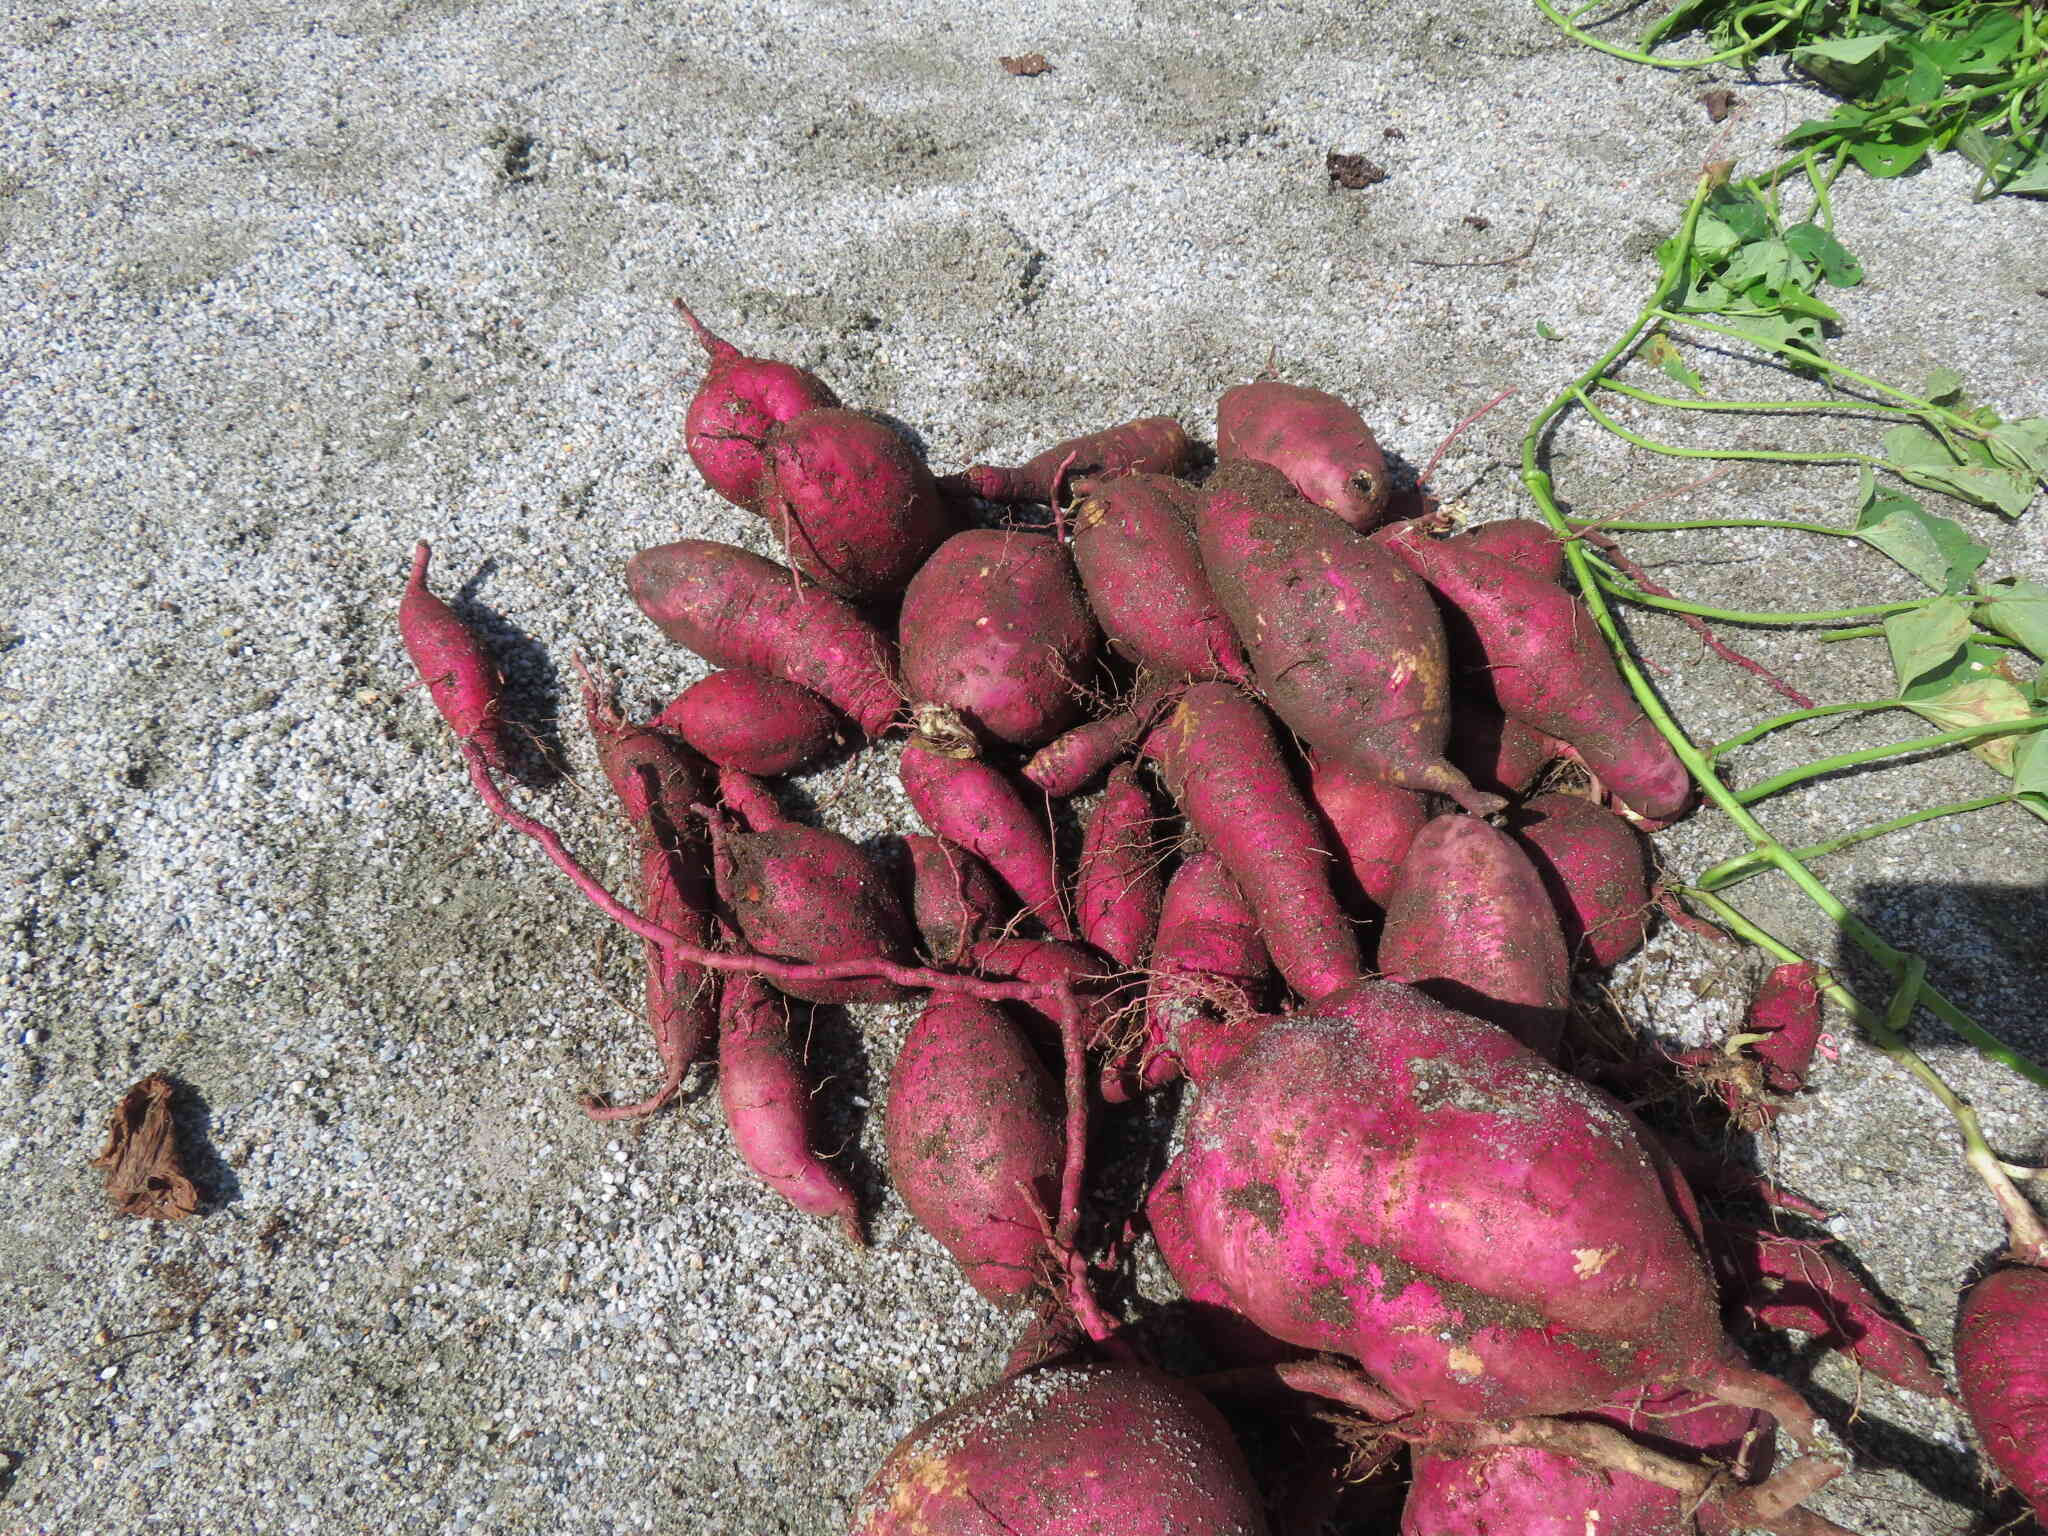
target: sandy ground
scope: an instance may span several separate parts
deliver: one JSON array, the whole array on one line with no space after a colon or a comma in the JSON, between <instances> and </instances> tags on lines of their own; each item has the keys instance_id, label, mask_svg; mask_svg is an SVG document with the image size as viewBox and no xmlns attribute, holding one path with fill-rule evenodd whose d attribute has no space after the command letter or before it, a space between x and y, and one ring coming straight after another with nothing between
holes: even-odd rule
<instances>
[{"instance_id":1,"label":"sandy ground","mask_svg":"<svg viewBox=\"0 0 2048 1536\"><path fill-rule=\"evenodd\" d=\"M830 1532L896 1436L997 1369L1014 1324L971 1295L885 1187L876 1107L907 1011L821 1022L824 1120L872 1211L874 1248L859 1255L756 1188L728 1149L712 1093L630 1130L588 1124L574 1095L649 1081L633 953L471 799L443 729L407 681L391 614L414 539L434 540L439 585L487 635L527 720L553 716L579 646L650 705L702 671L632 611L619 576L635 548L685 534L763 544L763 531L705 491L678 447L678 421L700 361L666 307L677 292L749 348L818 368L847 400L908 423L941 469L1151 411L1206 429L1215 395L1265 364L1359 400L1410 467L1497 390L1520 392L1455 446L1437 481L1482 516L1511 511L1521 424L1632 316L1697 165L1724 152L1756 158L1820 99L1784 77L1735 82L1744 114L1717 131L1694 100L1710 77L1636 70L1569 45L1510 0L1434 12L1332 4L895 6L413 3L237 4L14 10L0 123L0 784L5 835L0 982L0 1529L36 1532ZM1892 183L1843 182L1837 212L1871 279L1845 298L1844 360L1906 382L1955 363L1982 397L2039 414L2048 402L2048 212L2010 199L1973 207L1962 167ZM1893 1300L1945 1350L1958 1286L1999 1241L1993 1209L1962 1172L1942 1113L1883 1058L1848 1039L1769 1152ZM2017 811L1926 825L1827 864L1831 885L2014 1042L2046 1056L2048 828ZM1843 1427L1865 1463L1823 1506L1860 1530L1928 1536L1993 1518L1960 1420L1804 1350L1779 1358ZM1909 579L1873 556L1785 534L1644 540L1663 580L1709 603L1823 608L1907 594ZM174 1225L111 1216L89 1160L123 1088L159 1068L177 1077L208 1212ZM1790 843L1991 787L1971 758L1951 755L1816 784L1769 813ZM1675 935L1617 979L1617 996L1651 1034L1697 1040L1726 1019L1742 968ZM1703 741L1782 706L1667 622L1636 622L1678 717ZM1578 427L1557 442L1553 468L1574 508L1613 511L1693 476ZM1922 1042L2013 1155L2041 1152L2048 1098L1921 1020ZM821 818L876 847L912 823L884 747L801 781ZM629 874L578 729L551 740L578 773L527 796L614 880ZM1765 634L1754 648L1824 700L1888 689L1881 648ZM1846 517L1843 476L1734 473L1675 507ZM2048 524L1949 506L2015 575L2048 575ZM1744 903L1795 945L1834 962L1833 934L1797 894L1758 881ZM1883 718L1756 749L1743 775L1891 738ZM1725 820L1706 815L1663 839L1681 872L1740 848ZM1378 161L1383 182L1334 190L1331 149ZM1052 72L1018 79L996 60L1033 50Z\"/></svg>"}]
</instances>

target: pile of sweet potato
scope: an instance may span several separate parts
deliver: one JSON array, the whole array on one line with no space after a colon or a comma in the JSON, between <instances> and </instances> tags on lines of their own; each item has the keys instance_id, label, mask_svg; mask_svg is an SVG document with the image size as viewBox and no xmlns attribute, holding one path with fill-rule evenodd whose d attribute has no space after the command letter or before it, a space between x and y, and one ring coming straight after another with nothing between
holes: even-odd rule
<instances>
[{"instance_id":1,"label":"pile of sweet potato","mask_svg":"<svg viewBox=\"0 0 2048 1536\"><path fill-rule=\"evenodd\" d=\"M1024 465L935 477L895 429L792 365L742 355L683 310L711 361L686 417L685 445L711 490L767 524L787 564L704 539L641 550L625 571L632 600L664 633L718 669L643 724L586 677L588 722L641 861L638 907L621 904L497 788L507 754L491 662L415 569L400 628L487 801L646 943L648 1017L666 1071L654 1095L598 1117L651 1114L711 1054L741 1155L784 1198L861 1236L855 1195L810 1144L793 1006L927 998L890 1074L885 1119L890 1182L978 1293L1034 1317L1005 1381L923 1426L897 1448L861 1500L857 1532L1315 1531L1360 1480L1411 1532L1837 1530L1802 1501L1845 1466L1797 1393L1746 1364L1723 1325L1802 1328L1911 1390L1947 1393L1924 1348L1827 1249L1729 1218L1746 1200L1791 1198L1662 1138L1568 1066L1597 1064L1573 1025L1573 978L1631 953L1655 912L1648 830L1690 811L1690 779L1623 685L1543 526L1512 519L1446 535L1426 495L1397 492L1368 425L1342 400L1270 378L1228 390L1218 404L1213 462L1175 421L1152 417L1056 444ZM1081 1223L1089 1115L1189 1078L1175 1155L1138 1215L1187 1301L1176 1318L1132 1317L1106 1232ZM901 736L901 784L925 830L905 833L907 880L837 833L789 817L772 782L859 742ZM1819 1021L1810 966L1775 976L1741 1037L1688 1065L1749 1126L1799 1092ZM1212 1398L1239 1415L1342 1421L1338 1438L1261 1490ZM1154 1364L1166 1321L1193 1328L1217 1371L1176 1381ZM1772 1474L1773 1420L1804 1453Z\"/></svg>"}]
</instances>

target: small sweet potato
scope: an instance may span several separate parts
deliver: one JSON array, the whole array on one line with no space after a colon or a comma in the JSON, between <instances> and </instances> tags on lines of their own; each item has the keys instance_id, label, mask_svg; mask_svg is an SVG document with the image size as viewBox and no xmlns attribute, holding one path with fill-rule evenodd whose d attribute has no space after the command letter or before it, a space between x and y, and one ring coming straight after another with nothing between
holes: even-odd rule
<instances>
[{"instance_id":1,"label":"small sweet potato","mask_svg":"<svg viewBox=\"0 0 2048 1536\"><path fill-rule=\"evenodd\" d=\"M744 510L760 512L766 468L762 444L774 428L807 412L840 404L830 388L806 370L773 360L744 356L731 344L711 333L679 298L674 305L709 356L711 366L685 412L685 448L713 491Z\"/></svg>"},{"instance_id":2,"label":"small sweet potato","mask_svg":"<svg viewBox=\"0 0 2048 1536\"><path fill-rule=\"evenodd\" d=\"M1655 907L1650 893L1651 851L1646 837L1625 819L1580 796L1556 793L1537 796L1513 814L1507 828L1531 859L1561 923L1566 944L1575 961L1605 969L1640 948Z\"/></svg>"},{"instance_id":3,"label":"small sweet potato","mask_svg":"<svg viewBox=\"0 0 2048 1536\"><path fill-rule=\"evenodd\" d=\"M767 476L760 510L782 538L789 563L818 585L842 597L862 601L900 591L949 530L952 520L932 476L895 428L876 417L851 410L827 408L809 411L779 426L766 440Z\"/></svg>"},{"instance_id":4,"label":"small sweet potato","mask_svg":"<svg viewBox=\"0 0 2048 1536\"><path fill-rule=\"evenodd\" d=\"M1158 924L1164 885L1162 854L1155 837L1157 824L1152 801L1129 764L1113 770L1109 785L1088 818L1076 882L1075 903L1081 937L1127 970L1138 966L1149 950Z\"/></svg>"},{"instance_id":5,"label":"small sweet potato","mask_svg":"<svg viewBox=\"0 0 2048 1536\"><path fill-rule=\"evenodd\" d=\"M1339 894L1364 916L1377 917L1383 913L1410 845L1429 819L1425 798L1416 792L1355 771L1320 754L1311 754L1310 798L1331 831L1332 846L1343 854L1336 881Z\"/></svg>"},{"instance_id":6,"label":"small sweet potato","mask_svg":"<svg viewBox=\"0 0 2048 1536\"><path fill-rule=\"evenodd\" d=\"M989 865L1021 902L1056 938L1073 938L1073 930L1062 908L1048 819L1031 808L1012 780L984 760L948 756L913 739L904 749L898 771L908 799L930 831L970 851Z\"/></svg>"},{"instance_id":7,"label":"small sweet potato","mask_svg":"<svg viewBox=\"0 0 2048 1536\"><path fill-rule=\"evenodd\" d=\"M502 686L498 672L479 640L426 584L431 548L423 541L416 545L410 578L399 607L398 622L401 638L418 674L441 715L462 743L474 745L491 768L502 770L506 761L500 712Z\"/></svg>"},{"instance_id":8,"label":"small sweet potato","mask_svg":"<svg viewBox=\"0 0 2048 1536\"><path fill-rule=\"evenodd\" d=\"M732 546L705 540L684 540L640 550L628 563L627 584L634 601L668 637L723 669L752 669L808 689L838 708L871 737L885 731L901 710L901 694L891 672L894 652L887 638L839 597L798 583L788 569Z\"/></svg>"},{"instance_id":9,"label":"small sweet potato","mask_svg":"<svg viewBox=\"0 0 2048 1536\"><path fill-rule=\"evenodd\" d=\"M961 478L976 497L1000 504L1047 502L1053 493L1053 479L1067 460L1068 485L1082 479L1098 483L1133 474L1175 475L1189 466L1194 446L1178 422L1166 417L1148 417L1059 443L1019 466L1007 468L978 464L967 469Z\"/></svg>"},{"instance_id":10,"label":"small sweet potato","mask_svg":"<svg viewBox=\"0 0 2048 1536\"><path fill-rule=\"evenodd\" d=\"M2048 1521L2048 1268L2014 1265L1996 1269L1973 1286L1964 1299L1956 1332L1955 1360L1963 1401L1985 1452L1994 1465L2032 1505L2036 1515Z\"/></svg>"},{"instance_id":11,"label":"small sweet potato","mask_svg":"<svg viewBox=\"0 0 2048 1536\"><path fill-rule=\"evenodd\" d=\"M912 859L912 919L932 959L942 966L959 966L969 946L994 932L1010 903L987 865L964 848L939 837L911 833L904 838Z\"/></svg>"},{"instance_id":12,"label":"small sweet potato","mask_svg":"<svg viewBox=\"0 0 2048 1536\"><path fill-rule=\"evenodd\" d=\"M716 671L684 691L650 723L657 729L674 733L715 764L769 777L790 773L824 755L842 741L843 718L811 690L747 668Z\"/></svg>"},{"instance_id":13,"label":"small sweet potato","mask_svg":"<svg viewBox=\"0 0 2048 1536\"><path fill-rule=\"evenodd\" d=\"M1563 744L1519 720L1505 714L1492 699L1490 687L1479 693L1468 687L1453 689L1451 735L1444 754L1478 789L1513 799L1527 792L1539 779L1545 769L1568 750ZM1460 658L1453 656L1454 674L1459 670Z\"/></svg>"},{"instance_id":14,"label":"small sweet potato","mask_svg":"<svg viewBox=\"0 0 2048 1536\"><path fill-rule=\"evenodd\" d=\"M1076 793L1121 758L1132 752L1178 693L1178 687L1142 681L1128 707L1063 733L1035 752L1023 769L1023 776L1054 797L1062 798Z\"/></svg>"},{"instance_id":15,"label":"small sweet potato","mask_svg":"<svg viewBox=\"0 0 2048 1536\"><path fill-rule=\"evenodd\" d=\"M1344 401L1323 391L1273 380L1262 380L1228 390L1218 403L1216 444L1219 461L1252 460L1268 464L1280 471L1303 496L1362 532L1378 523L1385 512L1391 486L1382 450L1360 414Z\"/></svg>"}]
</instances>

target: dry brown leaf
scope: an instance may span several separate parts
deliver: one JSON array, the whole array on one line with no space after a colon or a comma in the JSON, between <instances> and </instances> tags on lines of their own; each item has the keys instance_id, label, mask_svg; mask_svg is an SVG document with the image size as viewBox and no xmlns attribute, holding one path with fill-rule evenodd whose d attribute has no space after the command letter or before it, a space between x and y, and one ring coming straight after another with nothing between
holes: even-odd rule
<instances>
[{"instance_id":1,"label":"dry brown leaf","mask_svg":"<svg viewBox=\"0 0 2048 1536\"><path fill-rule=\"evenodd\" d=\"M153 1074L130 1088L110 1119L107 1144L90 1166L105 1168L108 1194L116 1207L128 1215L152 1219L180 1219L198 1213L199 1192L178 1161L176 1133L170 1110L174 1084L162 1074Z\"/></svg>"},{"instance_id":2,"label":"dry brown leaf","mask_svg":"<svg viewBox=\"0 0 2048 1536\"><path fill-rule=\"evenodd\" d=\"M1360 155L1330 150L1326 155L1326 170L1332 185L1349 190L1356 190L1371 186L1385 180L1388 173L1384 168Z\"/></svg>"},{"instance_id":3,"label":"dry brown leaf","mask_svg":"<svg viewBox=\"0 0 2048 1536\"><path fill-rule=\"evenodd\" d=\"M998 62L1005 71L1014 76L1033 77L1049 72L1051 67L1043 53L1032 53L1024 55L1000 57Z\"/></svg>"}]
</instances>

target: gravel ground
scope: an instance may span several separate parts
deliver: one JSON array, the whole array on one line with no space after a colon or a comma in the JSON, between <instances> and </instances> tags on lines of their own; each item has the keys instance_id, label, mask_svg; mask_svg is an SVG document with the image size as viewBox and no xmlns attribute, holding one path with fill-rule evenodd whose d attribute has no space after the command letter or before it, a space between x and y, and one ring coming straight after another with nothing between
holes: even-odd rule
<instances>
[{"instance_id":1,"label":"gravel ground","mask_svg":"<svg viewBox=\"0 0 2048 1536\"><path fill-rule=\"evenodd\" d=\"M632 1129L588 1124L574 1094L649 1081L633 953L474 803L433 711L411 693L391 614L414 539L435 541L438 585L487 636L526 719L552 717L579 646L649 704L701 672L630 609L619 572L636 547L688 534L765 544L695 479L677 435L699 357L666 307L677 292L746 347L818 368L846 400L910 423L939 467L1022 453L1078 428L1160 411L1201 429L1219 391L1265 364L1359 400L1410 466L1499 389L1520 394L1457 442L1437 482L1481 517L1511 510L1521 423L1632 316L1699 163L1764 150L1820 98L1782 75L1733 81L1744 111L1716 130L1694 100L1710 76L1640 71L1570 45L1509 0L1439 14L1308 1L1224 6L822 5L232 4L15 11L0 26L9 108L0 118L0 468L5 982L0 984L1 1529L46 1533L383 1531L813 1533L835 1529L893 1438L997 1369L1015 1324L973 1297L885 1188L876 1105L907 1011L823 1019L824 1121L873 1214L873 1249L858 1254L756 1188L729 1152L712 1094ZM1843 361L1901 381L1956 363L1981 397L2039 414L2048 402L2048 214L2038 202L1969 203L1966 168L1947 163L1895 183L1843 182L1837 216L1871 279L1844 299ZM1999 1238L1937 1105L1844 1029L1840 1054L1765 1151L1941 1351L1959 1286ZM2021 812L1923 825L1827 863L1830 885L2013 1043L2048 1056L2048 829ZM1802 1349L1781 1355L1865 1458L1822 1507L1865 1533L1963 1532L1997 1518L1960 1419ZM1745 532L1640 543L1662 580L1706 602L1810 608L1903 595L1905 575L1830 542ZM90 1159L121 1091L152 1069L175 1075L208 1206L201 1220L153 1224L110 1215ZM1653 1037L1701 1040L1730 1017L1747 963L1670 933L1613 979L1621 1011ZM1988 789L1973 759L1948 755L1823 781L1771 807L1788 843ZM1679 718L1702 741L1783 706L1661 618L1634 624ZM2048 1098L1921 1019L1920 1042L2011 1156L2043 1152ZM1580 427L1558 441L1553 468L1575 509L1614 511L1692 477ZM883 747L800 781L821 818L874 846L912 824ZM1753 648L1821 699L1870 697L1890 683L1879 648L1770 633ZM1674 511L1844 516L1840 474L1730 473ZM628 874L578 731L552 740L576 772L527 796L614 880ZM1802 897L1759 880L1742 897L1758 920L1870 987ZM2048 576L2048 522L1943 507L1997 546L1997 570ZM1883 717L1756 747L1744 779L1895 734ZM1661 840L1680 872L1740 849L1726 820L1707 814ZM1333 189L1328 150L1378 161L1383 182ZM1013 78L997 58L1037 50L1052 72Z\"/></svg>"}]
</instances>

